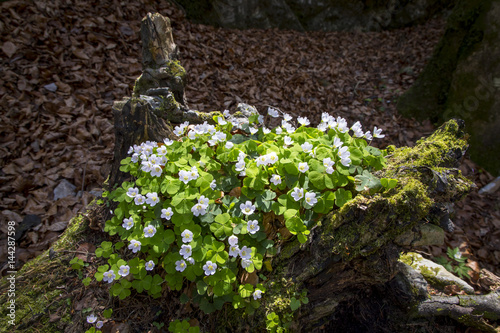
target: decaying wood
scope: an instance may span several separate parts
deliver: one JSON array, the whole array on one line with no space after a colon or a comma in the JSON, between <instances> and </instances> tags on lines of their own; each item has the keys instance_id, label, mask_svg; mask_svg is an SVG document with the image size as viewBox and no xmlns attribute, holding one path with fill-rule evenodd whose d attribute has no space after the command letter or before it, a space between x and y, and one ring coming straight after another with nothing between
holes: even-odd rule
<instances>
[{"instance_id":1,"label":"decaying wood","mask_svg":"<svg viewBox=\"0 0 500 333\"><path fill-rule=\"evenodd\" d=\"M401 286L418 284L419 274L401 274L401 264L398 260L400 253L418 245L430 245L443 237L429 237L429 233L442 232L442 228L452 230L447 207L467 194L473 184L461 175L458 167L467 148L463 121L451 120L429 137L421 140L414 148L393 149L386 168L376 176L398 179L398 186L394 189L374 194L360 193L350 202L322 219L312 230L307 243L302 245L293 240L281 245L272 261L273 270L266 284L267 291L256 314L231 323L226 316L212 315L219 331L259 331L265 329L266 314L273 311L281 313L290 307L281 305L296 294L306 289L310 303L301 307L295 316L290 329L303 332L319 330L338 324L349 307L355 306L365 309L362 318L356 318L365 326L378 315L385 320L374 326L373 332L381 330L406 331L405 327L412 319L406 319L415 307L419 309L417 317L432 316L433 311L432 302L427 301L427 291L421 288L406 288ZM119 172L120 160L126 157L129 147L147 140L159 141L173 137L170 121L201 122L203 115L187 108L184 96L184 74L174 61L175 47L167 20L149 13L143 22L141 33L145 58L143 74L137 81L133 97L114 104L116 140L115 152L109 185L119 185L125 176ZM488 303L488 307L473 307L471 320L458 320L462 324L480 327L484 319L497 320L499 315L498 297L476 296L481 304ZM461 310L440 313L436 308L433 316L447 316L456 319ZM395 315L390 318L383 316L392 311ZM487 316L486 311L493 311L494 316ZM448 304L453 304L454 299L447 299ZM157 38L168 38L165 43ZM165 34L158 29L167 29Z\"/></svg>"}]
</instances>

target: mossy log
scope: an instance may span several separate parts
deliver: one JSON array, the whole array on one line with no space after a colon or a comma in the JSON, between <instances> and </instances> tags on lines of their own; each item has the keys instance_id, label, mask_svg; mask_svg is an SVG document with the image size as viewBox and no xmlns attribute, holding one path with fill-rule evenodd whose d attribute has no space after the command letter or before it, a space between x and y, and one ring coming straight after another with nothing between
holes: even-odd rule
<instances>
[{"instance_id":1,"label":"mossy log","mask_svg":"<svg viewBox=\"0 0 500 333\"><path fill-rule=\"evenodd\" d=\"M356 304L365 306L364 319L356 318L358 323L349 322L349 326L368 327L385 306L384 324L372 326L369 330L374 331L385 328L405 331L407 312L427 298L427 293L398 287L402 282L396 278L401 271L401 264L398 259L402 251L416 246L442 243L444 238L443 228L450 231L452 227L448 209L449 205L465 196L474 184L462 176L458 168L467 148L463 120L450 120L429 137L422 139L412 148L391 148L387 166L375 176L398 179L398 187L381 193L360 193L340 209L326 216L312 229L308 243L300 245L295 239L284 243L272 261L273 272L266 282L268 290L262 304L255 315L242 320L240 314L234 313L226 321L227 316L212 315L219 331L264 331L266 315L273 312L290 319L290 301L305 289L310 303L301 306L293 318L290 328L296 331L320 330L325 324L337 326L344 320L340 318L347 308ZM129 147L147 140L161 141L172 136L170 121L179 123L186 120L193 122L209 120L211 116L187 109L184 99L176 101L184 92L170 93L179 87L171 83L183 81L174 77L180 73L185 74L183 70L158 72L158 68L172 67L172 57L165 55L175 48L170 47L158 63L150 60L144 63L143 76L137 80L133 97L115 105L116 146L114 164L111 174L111 184L116 184L122 177L118 176L119 161L124 158ZM162 34L151 28L151 24L143 24L141 37L149 42L143 44L145 48L160 45L175 45L172 40L166 43L155 42L153 37L164 36L171 38L171 33ZM149 14L145 21L159 20L163 26L165 20ZM389 319L388 310L400 314ZM393 301L403 294L406 302ZM145 73L153 77L142 82ZM157 51L144 50L143 54L152 54ZM161 72L162 79L153 79ZM375 293L382 297L369 298ZM406 278L405 283L415 284Z\"/></svg>"}]
</instances>

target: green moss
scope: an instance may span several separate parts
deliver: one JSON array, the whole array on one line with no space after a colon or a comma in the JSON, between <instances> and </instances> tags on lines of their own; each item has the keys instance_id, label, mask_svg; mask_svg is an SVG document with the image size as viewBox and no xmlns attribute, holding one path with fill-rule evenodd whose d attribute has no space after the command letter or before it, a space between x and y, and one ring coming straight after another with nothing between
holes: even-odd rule
<instances>
[{"instance_id":1,"label":"green moss","mask_svg":"<svg viewBox=\"0 0 500 333\"><path fill-rule=\"evenodd\" d=\"M136 79L133 90L133 95L136 96L146 93L148 89L167 86L174 91L178 90L183 86L186 76L186 72L178 60L172 60L163 66L157 69L148 69L142 72L144 73Z\"/></svg>"},{"instance_id":2,"label":"green moss","mask_svg":"<svg viewBox=\"0 0 500 333\"><path fill-rule=\"evenodd\" d=\"M81 215L72 219L68 227L61 237L51 248L56 253L51 260L48 249L41 255L26 263L16 274L15 291L16 317L15 315L16 332L57 332L64 331L64 326L71 321L70 306L72 302L72 284L80 281L75 279L76 273L69 268L69 261L75 254L65 252L78 242L86 226ZM6 315L10 312L7 307L8 299L8 293L4 292L9 288L9 283L4 276L0 282L0 290L2 290L0 297L0 331L11 332L13 328L8 322L10 318ZM61 319L49 323L50 315L57 315Z\"/></svg>"}]
</instances>

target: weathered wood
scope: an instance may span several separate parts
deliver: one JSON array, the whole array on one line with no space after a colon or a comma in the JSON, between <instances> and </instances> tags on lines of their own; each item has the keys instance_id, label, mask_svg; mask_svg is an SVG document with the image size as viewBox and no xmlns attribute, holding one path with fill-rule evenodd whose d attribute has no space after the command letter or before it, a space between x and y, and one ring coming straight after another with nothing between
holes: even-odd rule
<instances>
[{"instance_id":1,"label":"weathered wood","mask_svg":"<svg viewBox=\"0 0 500 333\"><path fill-rule=\"evenodd\" d=\"M295 315L290 327L293 331L304 332L319 330L325 325L336 325L350 306L361 306L364 318L355 318L361 326L366 325L378 315L391 311L397 315L391 319L386 318L375 330L407 331L405 319L411 310L427 298L427 292L422 288L404 288L403 285L418 286L419 273L402 274L406 269L398 260L400 253L418 245L429 245L442 242L442 228L453 229L447 207L467 194L473 184L462 176L458 167L467 148L463 121L451 120L429 137L421 140L412 148L393 149L386 168L376 176L398 179L398 186L391 190L374 194L360 193L340 209L324 217L312 230L308 242L301 245L295 240L282 243L272 262L273 272L265 283L267 290L259 308L254 316L241 318L241 313L233 313L229 316L221 316L217 313L210 316L219 331L265 331L265 318L268 313L275 312L283 317L290 312L290 300L306 289L310 304L303 305ZM178 62L174 62L175 45L170 32L160 33L158 29L169 29L168 20L148 14L143 23L141 35L147 42L143 43L145 58L143 74L137 81L132 97L114 105L116 144L110 185L119 185L124 177L119 170L119 161L126 157L129 147L147 140L160 141L173 137L171 122L199 122L212 117L188 109L184 100L184 71ZM165 43L154 38L169 38ZM235 324L234 315L239 319ZM229 306L225 311L232 311Z\"/></svg>"}]
</instances>

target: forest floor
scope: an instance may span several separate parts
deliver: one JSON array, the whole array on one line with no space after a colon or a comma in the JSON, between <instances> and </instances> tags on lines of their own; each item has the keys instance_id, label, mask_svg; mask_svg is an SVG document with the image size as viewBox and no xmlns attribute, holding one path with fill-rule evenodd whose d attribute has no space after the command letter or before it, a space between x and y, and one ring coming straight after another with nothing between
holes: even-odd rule
<instances>
[{"instance_id":1,"label":"forest floor","mask_svg":"<svg viewBox=\"0 0 500 333\"><path fill-rule=\"evenodd\" d=\"M19 230L26 227L19 240L16 253L19 266L47 249L58 238L74 215L82 211L101 187L109 172L114 142L112 102L130 95L135 80L141 73L140 21L149 12L158 12L172 19L174 39L179 49L179 58L188 75L186 94L190 108L205 111L233 109L241 102L253 105L263 114L269 104L295 116L308 116L314 126L319 123L322 111L346 118L351 125L359 119L366 130L376 126L384 129L385 137L375 144L382 148L388 145L411 146L421 137L431 134L435 128L429 121L421 123L398 116L395 106L396 99L411 86L432 54L433 49L444 32L445 20L439 17L419 26L386 32L302 32L273 30L227 30L192 24L185 19L182 12L166 1L100 1L66 0L44 1L13 0L0 3L0 51L1 55L0 111L0 264L7 261L7 221L17 221ZM477 273L482 267L500 275L500 205L497 193L481 195L477 191L495 178L465 157L460 170L478 186L469 196L456 205L453 220L457 227L455 233L447 234L445 246L422 249L430 257L445 255L447 247L459 247L468 260L468 265ZM54 190L64 179L75 186L78 195L54 200ZM41 222L37 224L37 218L25 219L30 214L38 216Z\"/></svg>"}]
</instances>

